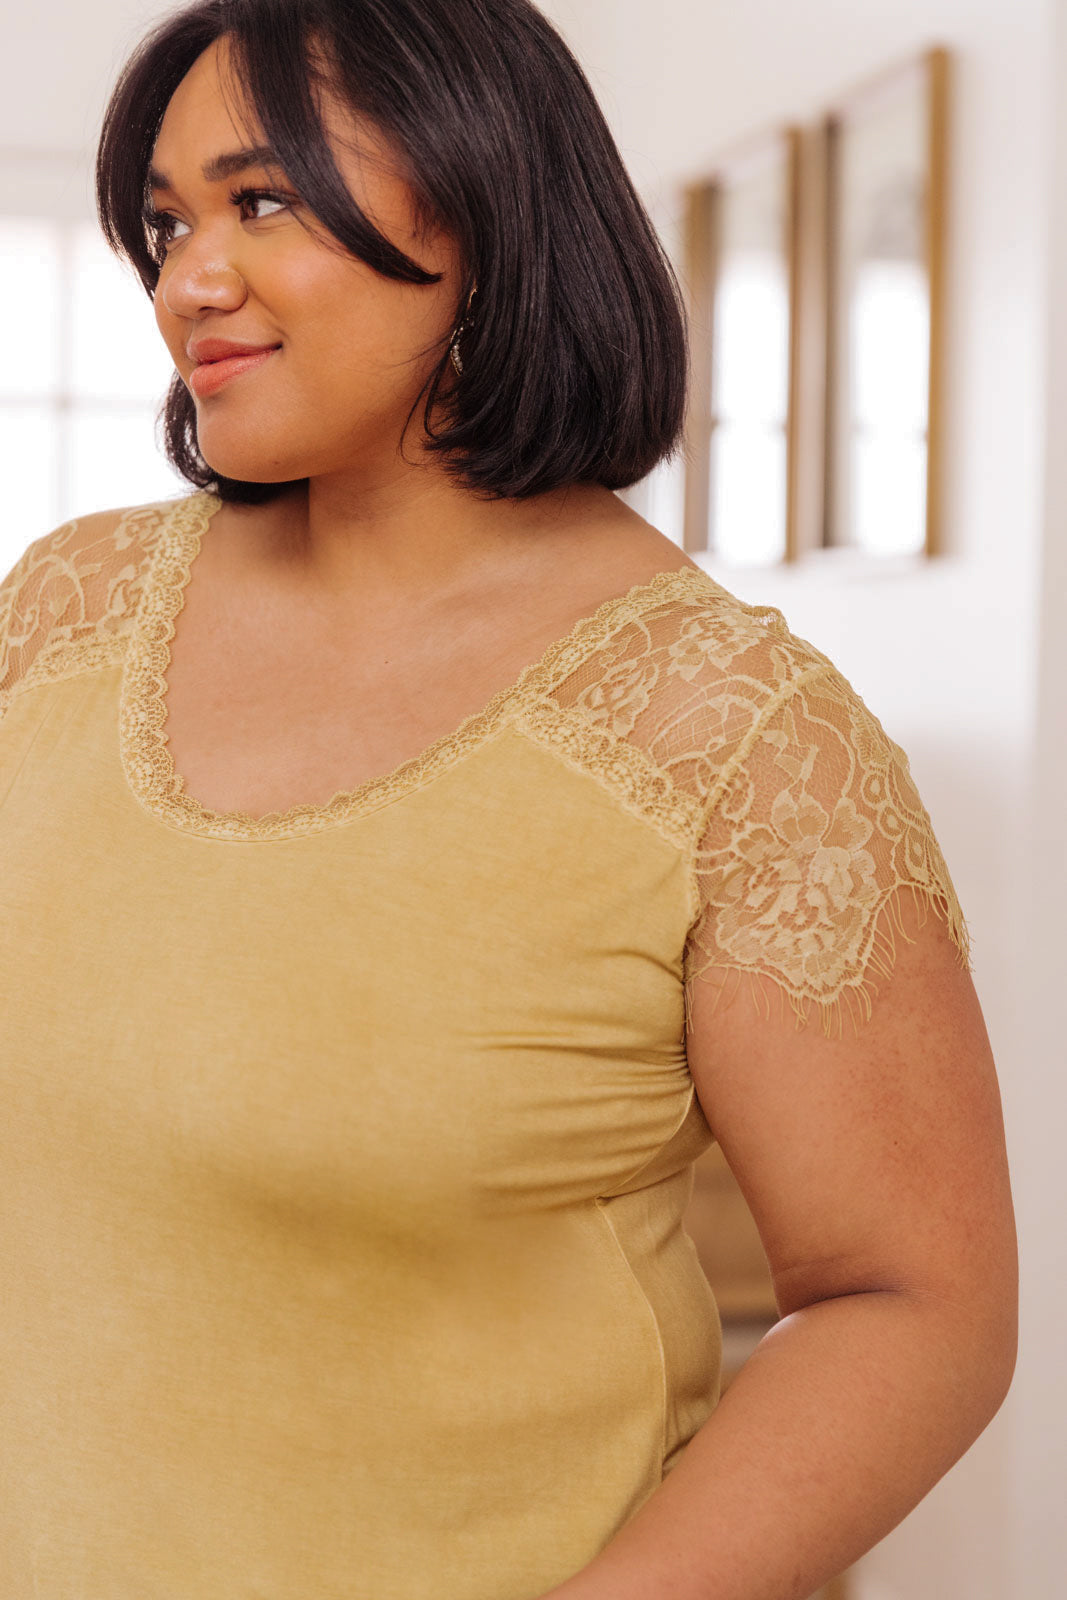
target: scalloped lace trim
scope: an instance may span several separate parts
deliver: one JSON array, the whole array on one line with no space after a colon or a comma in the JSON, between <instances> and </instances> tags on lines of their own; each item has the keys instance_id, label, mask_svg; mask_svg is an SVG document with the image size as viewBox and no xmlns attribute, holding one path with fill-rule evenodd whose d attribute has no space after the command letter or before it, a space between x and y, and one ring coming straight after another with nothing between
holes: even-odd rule
<instances>
[{"instance_id":1,"label":"scalloped lace trim","mask_svg":"<svg viewBox=\"0 0 1067 1600\"><path fill-rule=\"evenodd\" d=\"M201 539L221 502L207 493L197 493L178 503L153 558L127 654L119 721L124 769L132 789L149 809L174 825L216 838L270 840L295 837L335 826L388 805L426 784L508 726L529 717L531 725L544 726L545 717L537 713L553 687L626 623L669 597L706 596L711 580L700 570L686 567L664 571L622 595L609 598L552 645L511 684L497 693L483 710L465 719L457 728L393 770L333 796L326 804L303 804L257 817L237 810L220 813L187 794L184 779L175 770L164 731L166 719L166 678L175 626ZM620 759L636 804L644 782L653 814L666 814L663 802L664 778L635 752Z\"/></svg>"},{"instance_id":2,"label":"scalloped lace trim","mask_svg":"<svg viewBox=\"0 0 1067 1600\"><path fill-rule=\"evenodd\" d=\"M827 1037L840 1036L844 1006L870 1020L877 977L889 978L896 961L895 933L914 944L900 917L901 894L911 892L921 928L932 908L943 919L960 967L971 970L971 936L948 867L911 773L909 760L835 665L818 663L796 679L766 706L709 795L704 825L696 840L692 868L699 911L686 943L686 1020L691 1027L692 979L699 977L718 990L717 1010L731 974L737 988L746 977L753 1004L768 1016L764 979L771 979L782 1006L788 1000L800 1028L815 1012Z\"/></svg>"},{"instance_id":3,"label":"scalloped lace trim","mask_svg":"<svg viewBox=\"0 0 1067 1600\"><path fill-rule=\"evenodd\" d=\"M201 493L126 511L117 522L76 519L32 545L0 586L0 714L28 687L122 660L118 745L130 789L149 811L169 824L207 837L248 841L292 838L345 823L425 786L475 749L510 727L594 781L681 853L687 868L689 921L682 960L687 1028L692 1025L693 982L701 978L720 991L747 979L756 1007L768 1005L767 979L803 1025L816 1009L827 1035L840 1030L843 1008L871 1016L875 977L887 977L894 966L903 893L912 893L921 917L936 909L964 967L970 969L970 932L906 756L828 656L792 632L778 608L744 603L696 567L671 568L601 604L475 714L408 762L320 805L300 805L260 817L212 810L189 796L174 769L164 729L170 644L201 538L222 501Z\"/></svg>"},{"instance_id":4,"label":"scalloped lace trim","mask_svg":"<svg viewBox=\"0 0 1067 1600\"><path fill-rule=\"evenodd\" d=\"M858 953L837 954L833 966L828 961L816 993L807 979L796 979L797 959L791 954L780 966L769 952L754 966L750 957L742 961L707 960L699 941L691 948L686 964L684 999L687 1032L693 1029L693 982L700 982L716 992L710 1015L715 1016L731 983L734 999L746 987L755 1013L767 1021L772 1013L766 983L777 998L779 1022L785 1017L787 1005L794 1016L797 1032L815 1018L826 1038L843 1038L843 1019L847 1013L858 1035L861 1017L869 1022L878 992L877 978L890 979L897 960L896 933L910 944L916 943L901 920L901 900L905 893L912 895L920 928L925 927L931 910L945 925L961 970L973 971L970 931L946 868L945 885L921 884L901 878L865 911L865 934ZM829 920L825 932L836 932Z\"/></svg>"}]
</instances>

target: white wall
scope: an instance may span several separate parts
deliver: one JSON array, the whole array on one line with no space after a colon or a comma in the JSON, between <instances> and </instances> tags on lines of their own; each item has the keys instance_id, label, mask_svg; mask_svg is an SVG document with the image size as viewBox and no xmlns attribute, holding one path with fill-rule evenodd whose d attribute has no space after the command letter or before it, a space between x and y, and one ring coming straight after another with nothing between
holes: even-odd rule
<instances>
[{"instance_id":1,"label":"white wall","mask_svg":"<svg viewBox=\"0 0 1067 1600\"><path fill-rule=\"evenodd\" d=\"M7 6L3 19L4 49L0 56L0 159L12 151L73 153L79 158L92 149L114 74L130 49L150 23L178 6L142 0L94 0L91 6L78 5L76 0L40 0L32 6Z\"/></svg>"},{"instance_id":2,"label":"white wall","mask_svg":"<svg viewBox=\"0 0 1067 1600\"><path fill-rule=\"evenodd\" d=\"M946 527L949 554L933 563L872 578L842 565L716 575L744 599L780 605L794 630L829 652L909 754L971 925L979 990L1003 1086L1023 1252L1023 1342L1014 1390L991 1428L913 1514L862 1562L855 1600L1053 1600L1064 1592L1067 1554L1063 1515L1067 1386L1058 1345L1067 1314L1066 1191L1058 1137L1067 1120L1066 1057L1055 1012L1062 988L1067 872L1061 828L1067 784L1062 686L1067 680L1067 553L1061 533L1067 511L1067 459L1044 447L1067 433L1067 137L1053 122L1053 85L1067 83L1067 30L1054 25L1067 0L701 0L544 0L589 73L635 178L677 255L677 184L700 173L722 147L767 124L817 113L825 101L886 62L933 43L949 44L959 59L952 156ZM47 181L87 207L92 149L108 87L129 46L165 7L142 0L40 0L34 7L9 9L0 64L0 198ZM1049 342L1058 357L1046 375Z\"/></svg>"},{"instance_id":3,"label":"white wall","mask_svg":"<svg viewBox=\"0 0 1067 1600\"><path fill-rule=\"evenodd\" d=\"M949 862L974 938L975 978L1000 1072L1022 1243L1023 1321L1020 1375L995 1422L909 1518L858 1565L855 1600L1050 1600L1067 1591L1067 1545L1064 1532L1063 1375L1057 1340L1067 1311L1063 1240L1067 1203L1056 1144L1063 1124L1065 1050L1049 1005L1064 953L1064 684L1067 569L1060 530L1067 507L1067 468L1051 454L1049 512L1044 509L1049 213L1055 191L1058 219L1056 284L1067 281L1067 153L1053 191L1053 5L1037 0L806 0L677 0L669 8L639 0L546 0L543 9L557 21L593 81L628 164L679 261L679 185L711 167L717 152L762 127L810 117L867 74L929 44L948 44L958 59L951 153L946 557L874 575L831 554L797 570L710 570L746 600L779 605L795 631L829 652L905 749ZM1067 429L1067 386L1062 365L1054 381L1053 414ZM1058 348L1067 355L1067 325L1055 295ZM1059 730L1039 752L1034 737L1039 707L1044 731Z\"/></svg>"},{"instance_id":4,"label":"white wall","mask_svg":"<svg viewBox=\"0 0 1067 1600\"><path fill-rule=\"evenodd\" d=\"M39 192L56 214L76 218L95 215L92 187L92 167L102 114L117 74L132 48L158 19L180 8L180 0L92 0L90 5L74 0L39 0L34 5L7 4L3 16L3 48L0 52L0 207L6 210L28 209Z\"/></svg>"}]
</instances>

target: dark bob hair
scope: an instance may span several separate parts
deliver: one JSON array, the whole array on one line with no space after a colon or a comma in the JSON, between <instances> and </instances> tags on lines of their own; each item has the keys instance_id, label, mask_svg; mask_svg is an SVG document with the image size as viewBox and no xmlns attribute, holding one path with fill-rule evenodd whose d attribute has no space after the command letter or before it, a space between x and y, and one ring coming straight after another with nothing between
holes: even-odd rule
<instances>
[{"instance_id":1,"label":"dark bob hair","mask_svg":"<svg viewBox=\"0 0 1067 1600\"><path fill-rule=\"evenodd\" d=\"M417 217L453 235L467 270L456 325L477 285L454 390L437 399L449 345L426 385L428 416L440 404L449 427L436 434L427 420L426 449L441 452L445 469L484 498L523 498L578 482L626 489L679 451L687 407L689 342L685 302L669 259L631 181L586 77L563 39L529 0L199 0L164 17L128 58L106 107L96 159L96 199L101 226L110 248L132 265L151 299L159 279L163 255L144 217L152 152L170 97L202 52L224 34L244 93L282 167L310 210L344 249L387 277L417 284L440 281L381 235L358 207L332 156L313 91L325 80L356 119L367 118L401 154ZM194 399L176 372L159 416L167 459L185 480L226 500L262 503L292 486L235 481L214 473L199 453Z\"/></svg>"}]
</instances>

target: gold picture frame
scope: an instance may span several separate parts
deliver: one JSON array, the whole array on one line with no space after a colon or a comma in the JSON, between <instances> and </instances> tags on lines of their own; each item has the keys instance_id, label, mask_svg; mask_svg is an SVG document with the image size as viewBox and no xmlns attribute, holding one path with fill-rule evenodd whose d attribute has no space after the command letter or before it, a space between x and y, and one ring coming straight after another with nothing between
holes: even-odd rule
<instances>
[{"instance_id":1,"label":"gold picture frame","mask_svg":"<svg viewBox=\"0 0 1067 1600\"><path fill-rule=\"evenodd\" d=\"M937 45L876 75L846 94L823 118L826 339L824 506L820 547L827 549L851 548L872 556L932 556L941 553L943 520L944 316L950 51Z\"/></svg>"},{"instance_id":2,"label":"gold picture frame","mask_svg":"<svg viewBox=\"0 0 1067 1600\"><path fill-rule=\"evenodd\" d=\"M721 157L713 174L690 185L684 194L685 274L692 341L691 393L687 435L683 543L688 552L702 552L724 565L769 565L797 558L797 384L801 131L791 126L753 137Z\"/></svg>"}]
</instances>

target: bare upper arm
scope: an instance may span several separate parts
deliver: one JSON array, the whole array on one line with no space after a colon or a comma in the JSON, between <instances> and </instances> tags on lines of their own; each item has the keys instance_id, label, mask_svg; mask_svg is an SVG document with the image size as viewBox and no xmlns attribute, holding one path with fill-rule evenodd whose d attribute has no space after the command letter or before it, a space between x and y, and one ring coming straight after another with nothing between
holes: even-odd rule
<instances>
[{"instance_id":1,"label":"bare upper arm","mask_svg":"<svg viewBox=\"0 0 1067 1600\"><path fill-rule=\"evenodd\" d=\"M782 1316L823 1298L874 1288L903 1288L948 1297L984 1317L1003 1315L1005 1343L1014 1349L1018 1267L1015 1229L998 1080L982 1012L970 974L962 968L944 920L930 907L923 920L911 894L900 894L896 910L911 942L897 936L893 973L879 979L871 1015L828 1039L815 1020L799 1028L769 976L749 972L725 1005L717 996L716 984L736 975L713 969L692 983L687 1049L690 1069L703 1109L759 1227Z\"/></svg>"}]
</instances>

